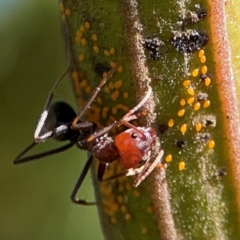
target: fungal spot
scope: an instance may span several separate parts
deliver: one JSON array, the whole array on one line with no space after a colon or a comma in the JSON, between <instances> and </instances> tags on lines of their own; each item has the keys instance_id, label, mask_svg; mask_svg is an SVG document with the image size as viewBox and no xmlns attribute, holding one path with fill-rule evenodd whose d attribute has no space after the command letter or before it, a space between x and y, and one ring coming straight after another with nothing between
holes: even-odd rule
<instances>
[{"instance_id":1,"label":"fungal spot","mask_svg":"<svg viewBox=\"0 0 240 240\"><path fill-rule=\"evenodd\" d=\"M148 229L146 227L142 227L141 232L142 234L146 234L148 231Z\"/></svg>"},{"instance_id":2,"label":"fungal spot","mask_svg":"<svg viewBox=\"0 0 240 240\"><path fill-rule=\"evenodd\" d=\"M111 61L110 64L110 65L113 69L116 65L116 62Z\"/></svg>"},{"instance_id":3,"label":"fungal spot","mask_svg":"<svg viewBox=\"0 0 240 240\"><path fill-rule=\"evenodd\" d=\"M171 162L172 160L172 156L173 155L169 154L165 157L165 161L167 162Z\"/></svg>"},{"instance_id":4,"label":"fungal spot","mask_svg":"<svg viewBox=\"0 0 240 240\"><path fill-rule=\"evenodd\" d=\"M126 221L132 220L131 219L131 215L129 214L125 214L125 216L124 217Z\"/></svg>"},{"instance_id":5,"label":"fungal spot","mask_svg":"<svg viewBox=\"0 0 240 240\"><path fill-rule=\"evenodd\" d=\"M78 73L77 71L73 71L72 73L72 77L75 83L78 83L79 80Z\"/></svg>"},{"instance_id":6,"label":"fungal spot","mask_svg":"<svg viewBox=\"0 0 240 240\"><path fill-rule=\"evenodd\" d=\"M160 53L159 49L162 44L164 44L159 40L161 39L159 39L155 37L156 38L151 38L145 39L142 45L144 45L142 46L149 50L149 55L150 59L156 60L160 59Z\"/></svg>"},{"instance_id":7,"label":"fungal spot","mask_svg":"<svg viewBox=\"0 0 240 240\"><path fill-rule=\"evenodd\" d=\"M139 197L140 196L140 192L138 190L134 190L133 193L135 197Z\"/></svg>"},{"instance_id":8,"label":"fungal spot","mask_svg":"<svg viewBox=\"0 0 240 240\"><path fill-rule=\"evenodd\" d=\"M114 91L111 95L112 99L115 101L116 101L119 95L119 90Z\"/></svg>"},{"instance_id":9,"label":"fungal spot","mask_svg":"<svg viewBox=\"0 0 240 240\"><path fill-rule=\"evenodd\" d=\"M202 74L206 74L208 69L207 70L207 66L204 65L201 70Z\"/></svg>"},{"instance_id":10,"label":"fungal spot","mask_svg":"<svg viewBox=\"0 0 240 240\"><path fill-rule=\"evenodd\" d=\"M184 54L191 53L196 52L194 51L200 50L203 46L207 44L209 38L208 38L207 34L196 30L189 29L185 31L174 31L174 35L171 42L173 46L174 46L176 50Z\"/></svg>"},{"instance_id":11,"label":"fungal spot","mask_svg":"<svg viewBox=\"0 0 240 240\"><path fill-rule=\"evenodd\" d=\"M82 37L83 33L79 30L77 30L77 32L76 37L77 35L80 39Z\"/></svg>"},{"instance_id":12,"label":"fungal spot","mask_svg":"<svg viewBox=\"0 0 240 240\"><path fill-rule=\"evenodd\" d=\"M210 140L208 143L208 145L209 149L213 149L215 146L215 141L214 140Z\"/></svg>"},{"instance_id":13,"label":"fungal spot","mask_svg":"<svg viewBox=\"0 0 240 240\"><path fill-rule=\"evenodd\" d=\"M97 103L101 105L102 103L102 98L101 97L97 97L96 102L97 100Z\"/></svg>"},{"instance_id":14,"label":"fungal spot","mask_svg":"<svg viewBox=\"0 0 240 240\"><path fill-rule=\"evenodd\" d=\"M181 99L180 101L180 105L183 106L187 103L186 102L185 99Z\"/></svg>"},{"instance_id":15,"label":"fungal spot","mask_svg":"<svg viewBox=\"0 0 240 240\"><path fill-rule=\"evenodd\" d=\"M198 54L199 58L201 59L204 55L205 54L203 49L201 49Z\"/></svg>"},{"instance_id":16,"label":"fungal spot","mask_svg":"<svg viewBox=\"0 0 240 240\"><path fill-rule=\"evenodd\" d=\"M199 102L198 102L194 104L194 110L197 111L199 110L201 105L200 104Z\"/></svg>"},{"instance_id":17,"label":"fungal spot","mask_svg":"<svg viewBox=\"0 0 240 240\"><path fill-rule=\"evenodd\" d=\"M76 42L80 42L81 41L81 37L77 36L76 35L75 40Z\"/></svg>"},{"instance_id":18,"label":"fungal spot","mask_svg":"<svg viewBox=\"0 0 240 240\"><path fill-rule=\"evenodd\" d=\"M190 106L194 101L195 100L194 97L190 97L187 101L187 102Z\"/></svg>"},{"instance_id":19,"label":"fungal spot","mask_svg":"<svg viewBox=\"0 0 240 240\"><path fill-rule=\"evenodd\" d=\"M122 80L118 80L118 81L114 83L114 87L117 89L121 87L123 82Z\"/></svg>"},{"instance_id":20,"label":"fungal spot","mask_svg":"<svg viewBox=\"0 0 240 240\"><path fill-rule=\"evenodd\" d=\"M90 23L89 22L85 22L85 25L84 25L86 29L89 29L90 27Z\"/></svg>"},{"instance_id":21,"label":"fungal spot","mask_svg":"<svg viewBox=\"0 0 240 240\"><path fill-rule=\"evenodd\" d=\"M111 47L113 48L110 48L110 54L113 54L111 55L115 54L115 48Z\"/></svg>"},{"instance_id":22,"label":"fungal spot","mask_svg":"<svg viewBox=\"0 0 240 240\"><path fill-rule=\"evenodd\" d=\"M205 108L209 107L210 106L210 102L211 101L208 100L204 101L203 106Z\"/></svg>"},{"instance_id":23,"label":"fungal spot","mask_svg":"<svg viewBox=\"0 0 240 240\"><path fill-rule=\"evenodd\" d=\"M183 148L187 146L187 141L181 140L175 140L175 145L180 148Z\"/></svg>"},{"instance_id":24,"label":"fungal spot","mask_svg":"<svg viewBox=\"0 0 240 240\"><path fill-rule=\"evenodd\" d=\"M122 205L121 206L120 208L121 212L125 213L127 210L126 206Z\"/></svg>"},{"instance_id":25,"label":"fungal spot","mask_svg":"<svg viewBox=\"0 0 240 240\"><path fill-rule=\"evenodd\" d=\"M112 110L112 114L115 115L117 114L118 109L115 107L113 107Z\"/></svg>"},{"instance_id":26,"label":"fungal spot","mask_svg":"<svg viewBox=\"0 0 240 240\"><path fill-rule=\"evenodd\" d=\"M185 114L185 109L182 109L178 111L178 116L181 117Z\"/></svg>"},{"instance_id":27,"label":"fungal spot","mask_svg":"<svg viewBox=\"0 0 240 240\"><path fill-rule=\"evenodd\" d=\"M64 7L63 3L60 3L60 11L63 12L64 12Z\"/></svg>"},{"instance_id":28,"label":"fungal spot","mask_svg":"<svg viewBox=\"0 0 240 240\"><path fill-rule=\"evenodd\" d=\"M70 16L71 14L71 10L68 8L65 9L65 14L66 16Z\"/></svg>"},{"instance_id":29,"label":"fungal spot","mask_svg":"<svg viewBox=\"0 0 240 240\"><path fill-rule=\"evenodd\" d=\"M103 108L102 111L102 116L105 120L107 118L107 114L109 110L109 107L107 106Z\"/></svg>"},{"instance_id":30,"label":"fungal spot","mask_svg":"<svg viewBox=\"0 0 240 240\"><path fill-rule=\"evenodd\" d=\"M129 95L128 92L124 92L123 94L123 98L126 99L127 99Z\"/></svg>"},{"instance_id":31,"label":"fungal spot","mask_svg":"<svg viewBox=\"0 0 240 240\"><path fill-rule=\"evenodd\" d=\"M190 86L187 90L188 94L193 96L195 93L193 88L191 87Z\"/></svg>"},{"instance_id":32,"label":"fungal spot","mask_svg":"<svg viewBox=\"0 0 240 240\"><path fill-rule=\"evenodd\" d=\"M105 70L102 75L103 78L107 78L107 72Z\"/></svg>"},{"instance_id":33,"label":"fungal spot","mask_svg":"<svg viewBox=\"0 0 240 240\"><path fill-rule=\"evenodd\" d=\"M110 220L111 224L116 224L117 222L117 221L116 217L111 217Z\"/></svg>"},{"instance_id":34,"label":"fungal spot","mask_svg":"<svg viewBox=\"0 0 240 240\"><path fill-rule=\"evenodd\" d=\"M114 83L113 82L109 82L109 88L113 90L114 88Z\"/></svg>"},{"instance_id":35,"label":"fungal spot","mask_svg":"<svg viewBox=\"0 0 240 240\"><path fill-rule=\"evenodd\" d=\"M80 62L81 60L81 63L84 59L84 54L79 54L78 58Z\"/></svg>"},{"instance_id":36,"label":"fungal spot","mask_svg":"<svg viewBox=\"0 0 240 240\"><path fill-rule=\"evenodd\" d=\"M110 92L110 88L107 86L106 87L105 85L104 90L108 95Z\"/></svg>"},{"instance_id":37,"label":"fungal spot","mask_svg":"<svg viewBox=\"0 0 240 240\"><path fill-rule=\"evenodd\" d=\"M97 35L95 34L92 35L92 40L95 41L97 41Z\"/></svg>"},{"instance_id":38,"label":"fungal spot","mask_svg":"<svg viewBox=\"0 0 240 240\"><path fill-rule=\"evenodd\" d=\"M66 19L65 14L61 14L61 18L64 22Z\"/></svg>"},{"instance_id":39,"label":"fungal spot","mask_svg":"<svg viewBox=\"0 0 240 240\"><path fill-rule=\"evenodd\" d=\"M204 81L205 81L205 85L208 86L210 85L211 81L212 80L208 77L206 77Z\"/></svg>"},{"instance_id":40,"label":"fungal spot","mask_svg":"<svg viewBox=\"0 0 240 240\"><path fill-rule=\"evenodd\" d=\"M172 119L171 118L168 122L168 126L171 127L175 126L174 125L174 120Z\"/></svg>"},{"instance_id":41,"label":"fungal spot","mask_svg":"<svg viewBox=\"0 0 240 240\"><path fill-rule=\"evenodd\" d=\"M180 128L180 130L184 136L185 132L186 134L187 128L187 124L183 124Z\"/></svg>"},{"instance_id":42,"label":"fungal spot","mask_svg":"<svg viewBox=\"0 0 240 240\"><path fill-rule=\"evenodd\" d=\"M80 84L81 85L79 86L83 88L87 86L87 82L86 79L83 79Z\"/></svg>"},{"instance_id":43,"label":"fungal spot","mask_svg":"<svg viewBox=\"0 0 240 240\"><path fill-rule=\"evenodd\" d=\"M93 48L94 52L99 53L99 47L96 45L94 45Z\"/></svg>"},{"instance_id":44,"label":"fungal spot","mask_svg":"<svg viewBox=\"0 0 240 240\"><path fill-rule=\"evenodd\" d=\"M192 72L192 76L194 77L198 76L199 72L199 69L194 69Z\"/></svg>"},{"instance_id":45,"label":"fungal spot","mask_svg":"<svg viewBox=\"0 0 240 240\"><path fill-rule=\"evenodd\" d=\"M153 213L153 207L151 206L147 206L146 212L150 214Z\"/></svg>"},{"instance_id":46,"label":"fungal spot","mask_svg":"<svg viewBox=\"0 0 240 240\"><path fill-rule=\"evenodd\" d=\"M119 203L123 203L123 198L120 194L118 197L117 195L117 202Z\"/></svg>"},{"instance_id":47,"label":"fungal spot","mask_svg":"<svg viewBox=\"0 0 240 240\"><path fill-rule=\"evenodd\" d=\"M83 46L87 45L86 44L86 39L85 38L81 38L81 41L80 41Z\"/></svg>"},{"instance_id":48,"label":"fungal spot","mask_svg":"<svg viewBox=\"0 0 240 240\"><path fill-rule=\"evenodd\" d=\"M202 128L202 124L201 123L197 123L195 126L195 128L197 132L201 131Z\"/></svg>"},{"instance_id":49,"label":"fungal spot","mask_svg":"<svg viewBox=\"0 0 240 240\"><path fill-rule=\"evenodd\" d=\"M123 70L123 67L121 66L119 66L117 70L120 74Z\"/></svg>"},{"instance_id":50,"label":"fungal spot","mask_svg":"<svg viewBox=\"0 0 240 240\"><path fill-rule=\"evenodd\" d=\"M179 167L178 165L180 171L184 170L185 168L185 162L184 161L180 161L179 163Z\"/></svg>"},{"instance_id":51,"label":"fungal spot","mask_svg":"<svg viewBox=\"0 0 240 240\"><path fill-rule=\"evenodd\" d=\"M131 191L132 189L132 185L130 183L126 183L125 188L127 189L125 190Z\"/></svg>"},{"instance_id":52,"label":"fungal spot","mask_svg":"<svg viewBox=\"0 0 240 240\"><path fill-rule=\"evenodd\" d=\"M184 80L183 82L183 86L188 87L190 85L191 81L189 80Z\"/></svg>"},{"instance_id":53,"label":"fungal spot","mask_svg":"<svg viewBox=\"0 0 240 240\"><path fill-rule=\"evenodd\" d=\"M204 56L203 55L200 59L201 64L202 63L205 63L206 61L206 57Z\"/></svg>"},{"instance_id":54,"label":"fungal spot","mask_svg":"<svg viewBox=\"0 0 240 240\"><path fill-rule=\"evenodd\" d=\"M86 93L90 94L91 92L92 91L90 86L89 86L85 89Z\"/></svg>"},{"instance_id":55,"label":"fungal spot","mask_svg":"<svg viewBox=\"0 0 240 240\"><path fill-rule=\"evenodd\" d=\"M104 55L106 56L110 56L110 54L109 50L104 50Z\"/></svg>"},{"instance_id":56,"label":"fungal spot","mask_svg":"<svg viewBox=\"0 0 240 240\"><path fill-rule=\"evenodd\" d=\"M84 25L81 25L79 29L82 33L83 31L84 33L85 29Z\"/></svg>"}]
</instances>

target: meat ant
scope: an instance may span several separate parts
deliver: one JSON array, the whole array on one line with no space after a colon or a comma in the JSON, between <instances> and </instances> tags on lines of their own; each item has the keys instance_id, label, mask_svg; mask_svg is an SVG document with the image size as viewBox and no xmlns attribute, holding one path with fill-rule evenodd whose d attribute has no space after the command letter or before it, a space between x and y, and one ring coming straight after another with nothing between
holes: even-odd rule
<instances>
[{"instance_id":1,"label":"meat ant","mask_svg":"<svg viewBox=\"0 0 240 240\"><path fill-rule=\"evenodd\" d=\"M97 176L100 182L105 182L123 176L138 175L133 185L136 187L147 177L160 162L163 155L163 150L160 151L156 159L152 162L150 161L153 146L156 144L157 136L155 130L149 127L136 127L129 122L130 121L138 118L138 115L134 113L141 108L147 101L152 93L150 86L147 93L143 99L120 120L115 122L101 130L97 130L97 125L92 122L81 122L80 119L92 103L109 77L115 72L121 57L117 61L116 66L109 71L106 77L102 79L86 105L77 116L71 106L64 102L59 102L51 103L56 89L59 84L69 71L70 66L57 81L50 92L43 111L39 120L34 136L35 141L26 148L14 159L13 163L18 164L27 162L65 151L76 144L78 148L89 151L90 155L84 166L71 195L71 199L73 203L84 205L93 205L97 203L90 203L76 197L78 191L93 161L94 157L99 160L99 164ZM24 155L37 144L48 139L49 137L59 141L69 140L70 143L58 148L26 157L21 157ZM123 172L105 179L103 177L108 164L118 159L120 156L122 164L127 170ZM121 125L125 125L129 129L117 135L115 139L108 135L108 131Z\"/></svg>"}]
</instances>

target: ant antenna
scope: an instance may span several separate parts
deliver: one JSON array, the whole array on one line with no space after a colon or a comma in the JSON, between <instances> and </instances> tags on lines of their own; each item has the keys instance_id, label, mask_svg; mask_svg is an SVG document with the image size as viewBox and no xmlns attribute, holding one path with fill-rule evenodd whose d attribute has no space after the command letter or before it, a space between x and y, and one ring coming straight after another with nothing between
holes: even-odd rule
<instances>
[{"instance_id":1,"label":"ant antenna","mask_svg":"<svg viewBox=\"0 0 240 240\"><path fill-rule=\"evenodd\" d=\"M45 123L52 101L52 100L54 96L54 92L59 84L69 71L70 69L70 47L68 47L68 66L64 73L63 73L54 85L49 94L43 111L41 115L36 129L34 134L34 138L36 142L38 142L42 139L39 139L39 136L42 129Z\"/></svg>"},{"instance_id":2,"label":"ant antenna","mask_svg":"<svg viewBox=\"0 0 240 240\"><path fill-rule=\"evenodd\" d=\"M80 112L76 118L74 120L72 124L72 129L74 129L74 125L78 124L77 123L89 107L95 99L98 94L103 86L111 75L115 72L118 66L123 54L123 50L122 48L119 59L117 61L116 65L108 72L106 77L102 79L100 83L96 89L95 90L91 98L85 106Z\"/></svg>"}]
</instances>

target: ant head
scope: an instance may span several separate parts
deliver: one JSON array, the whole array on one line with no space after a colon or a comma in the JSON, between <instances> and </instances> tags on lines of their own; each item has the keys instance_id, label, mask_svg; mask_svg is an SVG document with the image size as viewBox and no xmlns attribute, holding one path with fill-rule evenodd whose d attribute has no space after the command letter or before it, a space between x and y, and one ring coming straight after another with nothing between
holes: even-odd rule
<instances>
[{"instance_id":1,"label":"ant head","mask_svg":"<svg viewBox=\"0 0 240 240\"><path fill-rule=\"evenodd\" d=\"M58 102L56 102L52 104L49 110L49 113L44 125L40 134L43 133L47 132L58 127L63 124L72 123L72 122L76 116L75 112L70 105L62 101ZM74 140L78 137L79 133L79 132L73 130L69 127L67 132L56 136L55 135L54 139L60 141L70 140Z\"/></svg>"},{"instance_id":2,"label":"ant head","mask_svg":"<svg viewBox=\"0 0 240 240\"><path fill-rule=\"evenodd\" d=\"M152 128L140 127L136 127L138 128L131 128L119 134L115 139L115 144L118 149L120 155L122 159L122 163L124 168L128 169L137 167L140 163L148 157L149 151L151 151L151 148L155 139L156 133Z\"/></svg>"}]
</instances>

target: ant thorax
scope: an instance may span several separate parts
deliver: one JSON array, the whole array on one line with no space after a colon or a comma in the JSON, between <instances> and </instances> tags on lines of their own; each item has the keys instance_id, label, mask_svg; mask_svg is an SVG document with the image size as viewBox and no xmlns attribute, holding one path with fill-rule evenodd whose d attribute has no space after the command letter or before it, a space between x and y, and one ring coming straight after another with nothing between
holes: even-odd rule
<instances>
[{"instance_id":1,"label":"ant thorax","mask_svg":"<svg viewBox=\"0 0 240 240\"><path fill-rule=\"evenodd\" d=\"M120 156L114 142L113 138L108 136L108 134L104 134L106 135L101 136L90 142L88 142L88 146L95 158L97 158L100 162L105 163L110 163L118 159Z\"/></svg>"}]
</instances>

